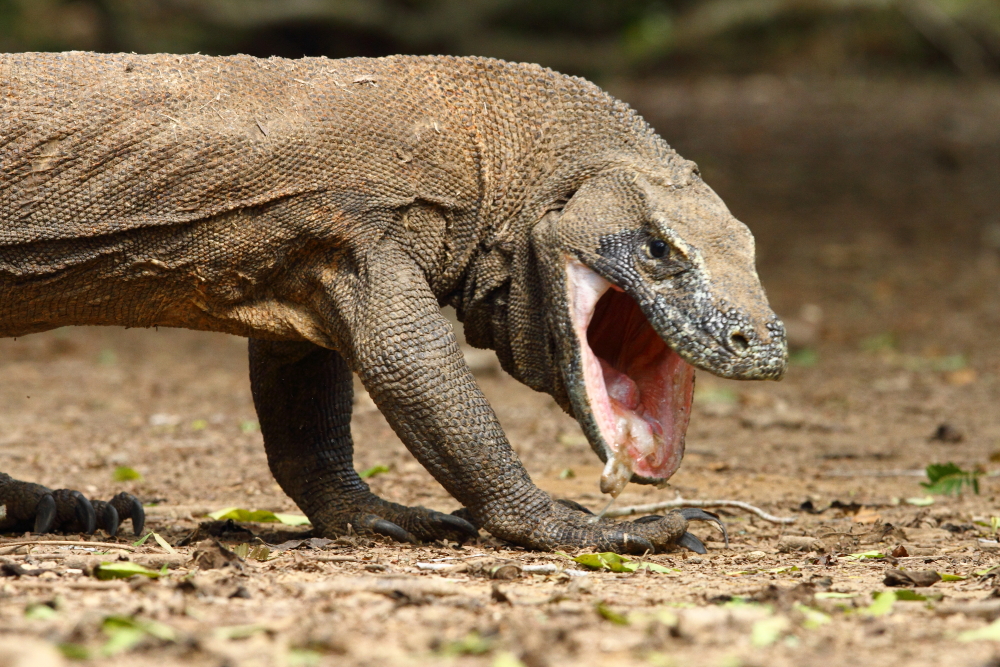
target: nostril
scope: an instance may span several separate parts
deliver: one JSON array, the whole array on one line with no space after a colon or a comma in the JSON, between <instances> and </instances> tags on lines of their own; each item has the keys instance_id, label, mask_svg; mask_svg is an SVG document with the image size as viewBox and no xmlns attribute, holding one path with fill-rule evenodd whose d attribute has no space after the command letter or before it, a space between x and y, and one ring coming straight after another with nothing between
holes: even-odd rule
<instances>
[{"instance_id":1,"label":"nostril","mask_svg":"<svg viewBox=\"0 0 1000 667\"><path fill-rule=\"evenodd\" d=\"M744 352L749 348L750 344L747 338L741 333L737 332L730 335L730 344L732 349L737 352Z\"/></svg>"}]
</instances>

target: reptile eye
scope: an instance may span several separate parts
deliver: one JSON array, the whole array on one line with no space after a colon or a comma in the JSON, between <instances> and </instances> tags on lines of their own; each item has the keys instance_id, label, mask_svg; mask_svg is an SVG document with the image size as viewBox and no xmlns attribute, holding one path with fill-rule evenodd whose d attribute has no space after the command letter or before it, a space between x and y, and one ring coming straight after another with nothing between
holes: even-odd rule
<instances>
[{"instance_id":1,"label":"reptile eye","mask_svg":"<svg viewBox=\"0 0 1000 667\"><path fill-rule=\"evenodd\" d=\"M653 258L660 259L666 256L668 249L667 243L659 239L655 239L649 242L648 249L649 255Z\"/></svg>"}]
</instances>

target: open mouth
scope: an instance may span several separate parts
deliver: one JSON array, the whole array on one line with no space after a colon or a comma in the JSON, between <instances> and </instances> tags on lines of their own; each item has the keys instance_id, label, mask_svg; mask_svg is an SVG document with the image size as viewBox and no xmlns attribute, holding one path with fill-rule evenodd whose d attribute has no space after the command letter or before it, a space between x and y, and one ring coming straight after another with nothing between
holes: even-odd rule
<instances>
[{"instance_id":1,"label":"open mouth","mask_svg":"<svg viewBox=\"0 0 1000 667\"><path fill-rule=\"evenodd\" d=\"M689 420L694 386L694 368L685 362L657 334L633 299L580 262L570 259L567 268L568 288L572 319L582 357L582 364L587 401L603 441L608 460L601 481L601 491L617 498L634 473L645 478L666 480L677 470L683 455L685 434Z\"/></svg>"}]
</instances>

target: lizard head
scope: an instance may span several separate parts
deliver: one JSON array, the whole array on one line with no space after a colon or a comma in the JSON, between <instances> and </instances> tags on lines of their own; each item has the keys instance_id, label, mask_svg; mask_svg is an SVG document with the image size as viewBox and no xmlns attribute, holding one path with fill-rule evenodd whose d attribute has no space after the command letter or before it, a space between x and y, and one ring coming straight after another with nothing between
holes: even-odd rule
<instances>
[{"instance_id":1,"label":"lizard head","mask_svg":"<svg viewBox=\"0 0 1000 667\"><path fill-rule=\"evenodd\" d=\"M784 327L770 308L754 267L754 240L748 228L733 217L719 197L702 181L693 163L685 162L667 174L650 174L622 167L592 176L567 198L561 210L548 212L532 231L532 244L541 261L549 304L558 304L548 316L569 401L593 448L606 463L601 490L616 497L629 481L660 484L675 472L681 461L693 395L695 367L729 379L780 379L785 370L787 351Z\"/></svg>"}]
</instances>

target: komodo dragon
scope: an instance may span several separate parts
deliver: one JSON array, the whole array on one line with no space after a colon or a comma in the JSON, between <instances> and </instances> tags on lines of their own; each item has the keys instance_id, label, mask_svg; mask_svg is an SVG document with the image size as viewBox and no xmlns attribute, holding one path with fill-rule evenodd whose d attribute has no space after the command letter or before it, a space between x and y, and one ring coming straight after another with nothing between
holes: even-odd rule
<instances>
[{"instance_id":1,"label":"komodo dragon","mask_svg":"<svg viewBox=\"0 0 1000 667\"><path fill-rule=\"evenodd\" d=\"M76 52L0 55L0 336L18 336L68 325L170 326L248 336L251 384L270 469L321 535L381 534L403 541L469 538L479 529L528 548L586 547L632 553L704 546L686 530L688 520L711 518L697 509L623 523L593 516L572 502L556 502L532 483L471 374L440 305L454 305L471 345L495 350L505 372L549 396L578 420L605 467L601 490L615 497L629 481L660 484L680 465L692 398L694 366L729 379L778 379L787 357L783 326L770 309L755 271L753 237L700 177L696 166L677 155L633 110L587 81L535 66L481 58L413 57L332 60L158 55L105 55ZM388 502L372 494L352 467L352 370L407 448L465 508L452 515ZM92 506L78 491L53 491L0 474L0 503L6 507L5 529L115 531L126 517L141 529L142 506L128 494Z\"/></svg>"}]
</instances>

